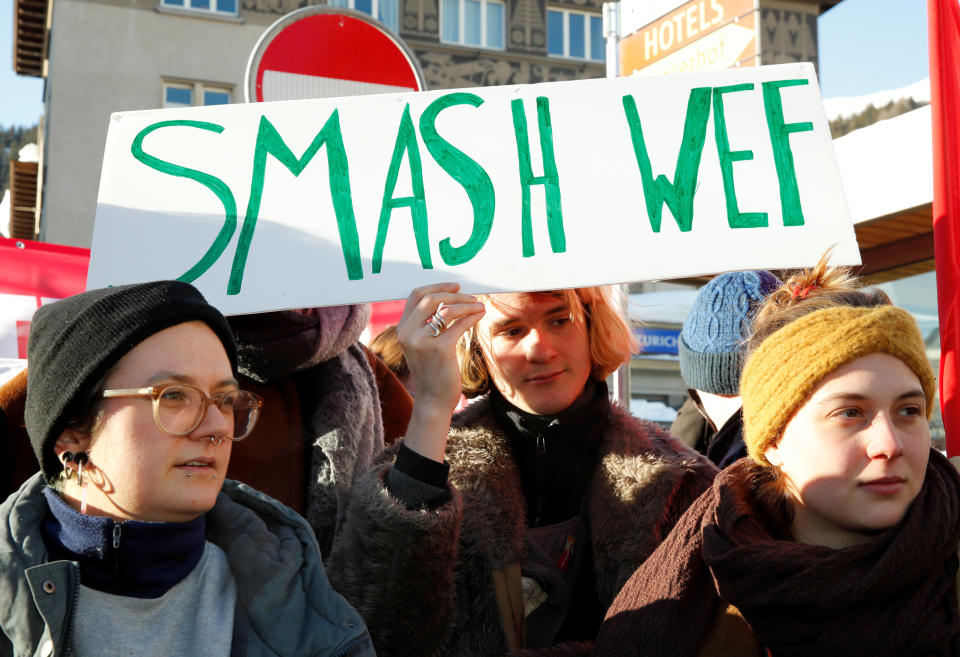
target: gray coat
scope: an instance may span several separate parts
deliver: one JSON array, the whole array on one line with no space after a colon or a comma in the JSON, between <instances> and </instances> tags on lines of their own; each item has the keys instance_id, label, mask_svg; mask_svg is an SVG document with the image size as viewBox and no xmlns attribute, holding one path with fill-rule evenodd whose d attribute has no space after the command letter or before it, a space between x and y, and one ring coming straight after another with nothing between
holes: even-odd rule
<instances>
[{"instance_id":1,"label":"gray coat","mask_svg":"<svg viewBox=\"0 0 960 657\"><path fill-rule=\"evenodd\" d=\"M213 509L206 516L207 539L224 550L238 589L234 633L235 651L250 657L328 656L371 657L374 653L365 625L355 610L330 586L321 561L317 541L307 523L289 508L241 483L227 480ZM70 619L80 610L73 610L80 574L74 561L48 561L39 526L48 509L41 493L44 483L40 473L26 482L0 506L0 624L0 656L34 657L69 654Z\"/></svg>"},{"instance_id":2,"label":"gray coat","mask_svg":"<svg viewBox=\"0 0 960 657\"><path fill-rule=\"evenodd\" d=\"M526 509L518 470L507 438L499 428L485 397L454 418L446 452L451 500L436 510L409 510L390 495L383 482L388 462L358 481L329 564L333 585L364 615L380 657L398 655L483 657L505 653L507 646L494 587L495 573L522 561L525 553ZM605 609L635 569L652 553L693 500L708 488L717 470L711 463L658 428L614 406L601 441L601 461L590 485L588 509L598 598Z\"/></svg>"}]
</instances>

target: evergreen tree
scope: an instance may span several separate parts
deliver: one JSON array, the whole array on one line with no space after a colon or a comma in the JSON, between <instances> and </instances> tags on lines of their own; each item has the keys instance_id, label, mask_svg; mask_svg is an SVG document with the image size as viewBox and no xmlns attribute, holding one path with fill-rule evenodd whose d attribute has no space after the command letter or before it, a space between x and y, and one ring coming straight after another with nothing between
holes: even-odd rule
<instances>
[{"instance_id":1,"label":"evergreen tree","mask_svg":"<svg viewBox=\"0 0 960 657\"><path fill-rule=\"evenodd\" d=\"M892 100L881 108L877 108L871 103L860 112L847 117L839 117L829 123L832 136L835 139L857 129L863 128L876 122L897 116L929 104L928 101L918 101L911 97Z\"/></svg>"}]
</instances>

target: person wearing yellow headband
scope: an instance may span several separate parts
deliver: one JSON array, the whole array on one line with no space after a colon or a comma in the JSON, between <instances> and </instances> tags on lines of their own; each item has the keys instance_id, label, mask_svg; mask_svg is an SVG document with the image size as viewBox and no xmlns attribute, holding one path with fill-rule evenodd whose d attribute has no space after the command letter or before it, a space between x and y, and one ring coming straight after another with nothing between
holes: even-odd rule
<instances>
[{"instance_id":1,"label":"person wearing yellow headband","mask_svg":"<svg viewBox=\"0 0 960 657\"><path fill-rule=\"evenodd\" d=\"M960 655L960 617L957 599L957 549L960 542L960 476L944 456L931 447L929 419L934 401L935 381L917 324L907 311L893 306L883 292L858 290L846 271L826 268L826 255L814 270L795 275L769 297L756 315L741 382L744 411L744 437L750 455L727 468L692 506L653 555L632 576L609 609L596 646L596 655L702 655L759 656Z\"/></svg>"}]
</instances>

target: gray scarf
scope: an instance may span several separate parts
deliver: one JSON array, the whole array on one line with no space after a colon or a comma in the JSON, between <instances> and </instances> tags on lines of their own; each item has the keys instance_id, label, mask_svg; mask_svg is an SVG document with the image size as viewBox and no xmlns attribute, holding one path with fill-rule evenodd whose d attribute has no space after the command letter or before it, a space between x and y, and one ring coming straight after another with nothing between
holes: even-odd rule
<instances>
[{"instance_id":1,"label":"gray scarf","mask_svg":"<svg viewBox=\"0 0 960 657\"><path fill-rule=\"evenodd\" d=\"M293 376L297 386L303 422L304 444L309 446L309 473L305 515L317 535L324 557L328 556L335 533L339 528L354 479L370 469L374 457L383 447L383 429L376 380L363 349L357 341L370 316L366 304L265 313L229 318L237 340L240 373L264 384L285 375Z\"/></svg>"}]
</instances>

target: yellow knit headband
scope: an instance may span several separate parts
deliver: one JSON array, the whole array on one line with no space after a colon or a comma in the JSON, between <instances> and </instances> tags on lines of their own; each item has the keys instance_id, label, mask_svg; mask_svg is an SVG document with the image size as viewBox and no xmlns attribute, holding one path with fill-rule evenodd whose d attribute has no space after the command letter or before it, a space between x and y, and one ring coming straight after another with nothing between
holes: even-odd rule
<instances>
[{"instance_id":1,"label":"yellow knit headband","mask_svg":"<svg viewBox=\"0 0 960 657\"><path fill-rule=\"evenodd\" d=\"M768 465L763 452L778 436L797 408L801 406L824 377L849 362L875 352L887 353L904 362L917 376L925 393L928 420L932 412L935 390L935 380L918 326L912 316L903 309L888 305L868 308L835 307L818 310L791 322L766 338L749 357L743 369L740 389L743 402L744 439L751 459L761 464Z\"/></svg>"}]
</instances>

